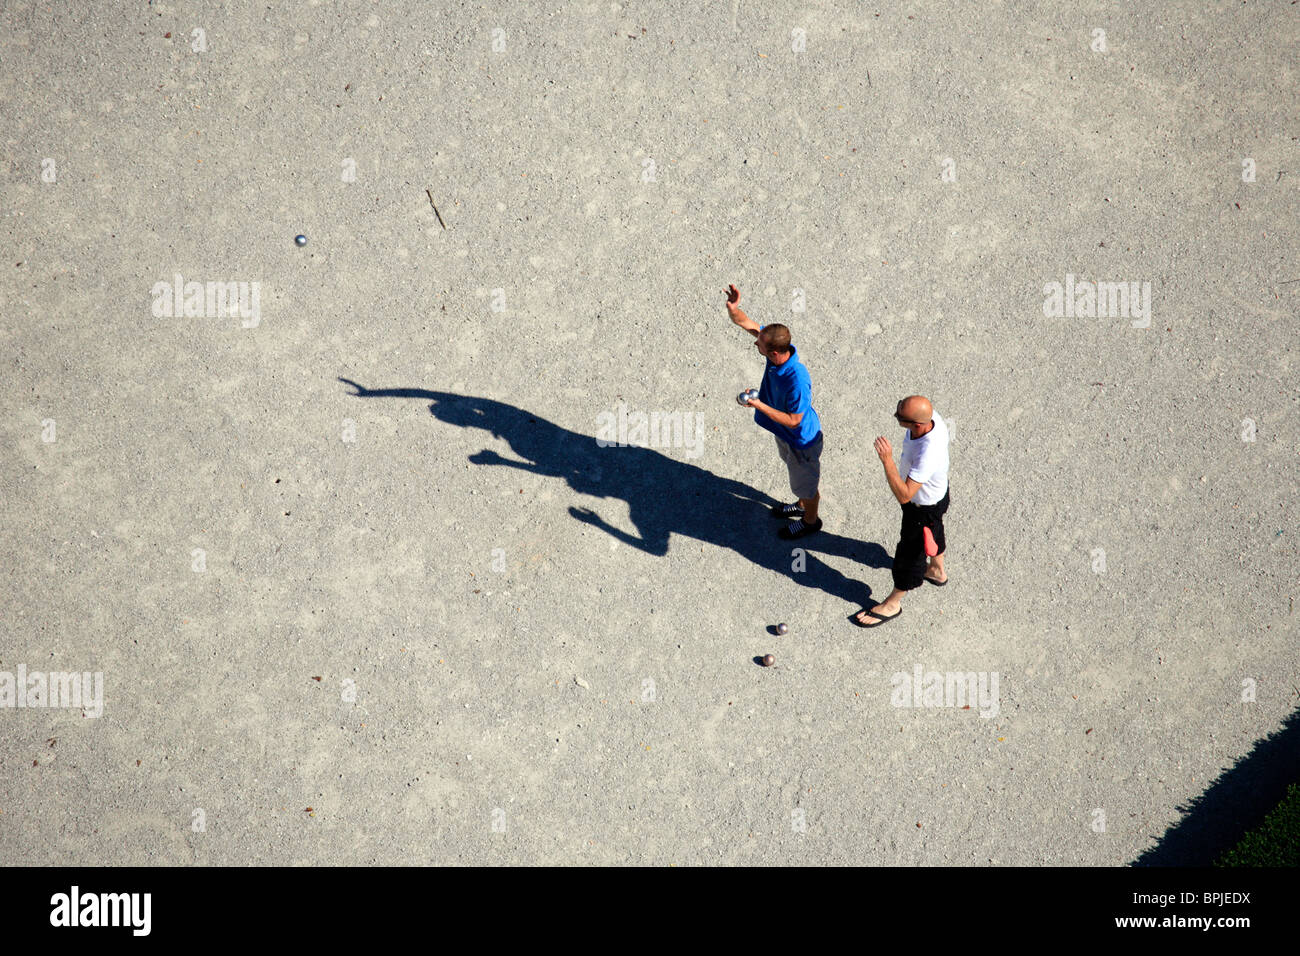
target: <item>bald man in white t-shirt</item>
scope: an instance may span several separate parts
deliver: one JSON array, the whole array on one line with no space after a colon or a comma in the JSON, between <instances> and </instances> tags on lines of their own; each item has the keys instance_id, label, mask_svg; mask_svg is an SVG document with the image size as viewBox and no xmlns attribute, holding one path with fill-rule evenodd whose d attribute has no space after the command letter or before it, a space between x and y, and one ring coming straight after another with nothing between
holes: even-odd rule
<instances>
[{"instance_id":1,"label":"bald man in white t-shirt","mask_svg":"<svg viewBox=\"0 0 1300 956\"><path fill-rule=\"evenodd\" d=\"M948 428L925 396L913 395L901 400L896 407L895 417L907 430L904 438L901 467L894 466L891 443L882 436L875 439L875 448L881 460L890 489L902 507L902 525L893 565L894 590L885 601L857 614L852 620L864 627L878 627L902 614L901 600L904 594L926 582L942 587L948 582L943 562L946 543L942 519L949 506L948 472L949 468Z\"/></svg>"}]
</instances>

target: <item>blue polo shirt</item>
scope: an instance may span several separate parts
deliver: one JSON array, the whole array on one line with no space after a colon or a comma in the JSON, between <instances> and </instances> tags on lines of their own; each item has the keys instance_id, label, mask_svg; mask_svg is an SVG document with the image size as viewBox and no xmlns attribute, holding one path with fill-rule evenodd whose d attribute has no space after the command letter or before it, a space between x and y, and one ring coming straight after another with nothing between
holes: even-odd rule
<instances>
[{"instance_id":1,"label":"blue polo shirt","mask_svg":"<svg viewBox=\"0 0 1300 956\"><path fill-rule=\"evenodd\" d=\"M795 448L804 448L814 443L821 434L821 423L811 403L811 379L808 371L799 358L796 348L792 345L790 358L780 366L767 361L758 399L778 411L803 415L798 427L790 428L777 424L760 411L755 412L755 422Z\"/></svg>"}]
</instances>

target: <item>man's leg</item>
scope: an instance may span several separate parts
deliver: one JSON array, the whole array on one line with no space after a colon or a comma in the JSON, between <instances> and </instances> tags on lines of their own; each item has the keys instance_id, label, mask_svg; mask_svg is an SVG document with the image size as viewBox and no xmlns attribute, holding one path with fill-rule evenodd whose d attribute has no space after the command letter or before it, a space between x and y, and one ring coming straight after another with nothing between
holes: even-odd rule
<instances>
[{"instance_id":1,"label":"man's leg","mask_svg":"<svg viewBox=\"0 0 1300 956\"><path fill-rule=\"evenodd\" d=\"M819 490L821 438L807 449L796 450L779 441L783 460L787 463L791 492L796 495L798 507L803 510L803 515L778 531L780 537L790 540L814 533L821 527L817 514L820 500Z\"/></svg>"},{"instance_id":2,"label":"man's leg","mask_svg":"<svg viewBox=\"0 0 1300 956\"><path fill-rule=\"evenodd\" d=\"M949 495L946 491L944 498L935 507L934 513L930 518L928 525L934 538L938 551L937 555L930 557L924 576L929 579L941 584L947 582L947 576L944 567L944 558L946 551L946 540L943 522L943 515L947 510L949 502Z\"/></svg>"},{"instance_id":3,"label":"man's leg","mask_svg":"<svg viewBox=\"0 0 1300 956\"><path fill-rule=\"evenodd\" d=\"M791 458L792 451L787 443L778 437L772 436L777 446L779 456L783 464L787 467L787 471L790 478L791 485L793 485L793 468ZM798 502L802 506L801 502Z\"/></svg>"},{"instance_id":4,"label":"man's leg","mask_svg":"<svg viewBox=\"0 0 1300 956\"><path fill-rule=\"evenodd\" d=\"M811 489L801 487L799 490L807 494L811 490L811 497L799 497L799 504L804 510L803 522L807 525L815 525L818 519L820 468L820 458L824 444L824 437L820 437L806 449L792 453L799 466L801 485L811 484Z\"/></svg>"},{"instance_id":5,"label":"man's leg","mask_svg":"<svg viewBox=\"0 0 1300 956\"><path fill-rule=\"evenodd\" d=\"M922 534L922 524L916 506L909 503L902 506L903 510L899 541L895 554L892 573L894 588L886 599L870 610L886 618L893 617L902 612L901 600L906 593L922 585L922 578L925 568L924 540ZM884 622L870 616L864 611L855 616L858 621L869 626L877 626Z\"/></svg>"}]
</instances>

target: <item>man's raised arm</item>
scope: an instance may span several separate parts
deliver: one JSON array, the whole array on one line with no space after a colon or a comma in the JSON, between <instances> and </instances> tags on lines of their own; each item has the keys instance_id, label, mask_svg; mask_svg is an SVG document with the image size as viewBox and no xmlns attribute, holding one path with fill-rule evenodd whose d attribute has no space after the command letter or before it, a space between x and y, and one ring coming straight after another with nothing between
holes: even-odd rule
<instances>
[{"instance_id":1,"label":"man's raised arm","mask_svg":"<svg viewBox=\"0 0 1300 956\"><path fill-rule=\"evenodd\" d=\"M727 292L727 298L726 307L732 322L757 338L761 328L748 317L744 311L739 308L740 291L733 285L729 285Z\"/></svg>"}]
</instances>

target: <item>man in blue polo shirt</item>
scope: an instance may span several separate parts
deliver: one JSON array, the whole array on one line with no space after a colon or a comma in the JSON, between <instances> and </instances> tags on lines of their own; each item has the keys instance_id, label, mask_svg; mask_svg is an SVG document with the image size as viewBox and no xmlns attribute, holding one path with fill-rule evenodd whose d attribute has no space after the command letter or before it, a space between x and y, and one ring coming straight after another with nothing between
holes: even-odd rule
<instances>
[{"instance_id":1,"label":"man in blue polo shirt","mask_svg":"<svg viewBox=\"0 0 1300 956\"><path fill-rule=\"evenodd\" d=\"M727 309L732 322L755 337L757 350L768 360L758 398L747 404L756 409L755 422L774 434L779 454L787 466L791 489L798 499L795 503L772 506L771 515L790 520L778 532L781 538L792 540L817 532L823 527L818 515L820 466L823 438L819 417L811 404L811 378L791 342L788 328L778 323L760 327L738 307L740 292L732 284L728 290Z\"/></svg>"}]
</instances>

